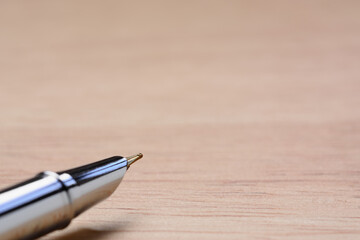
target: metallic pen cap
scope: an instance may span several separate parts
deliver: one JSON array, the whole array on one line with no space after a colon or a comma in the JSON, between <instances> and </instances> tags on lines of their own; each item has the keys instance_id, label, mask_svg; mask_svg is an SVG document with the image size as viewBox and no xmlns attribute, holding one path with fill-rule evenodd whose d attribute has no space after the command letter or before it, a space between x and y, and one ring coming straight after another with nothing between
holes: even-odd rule
<instances>
[{"instance_id":1,"label":"metallic pen cap","mask_svg":"<svg viewBox=\"0 0 360 240\"><path fill-rule=\"evenodd\" d=\"M71 200L74 216L78 215L90 207L111 195L120 183L128 167L127 159L120 156L115 156L97 162L64 171L58 173L65 183ZM68 181L64 179L72 179Z\"/></svg>"}]
</instances>

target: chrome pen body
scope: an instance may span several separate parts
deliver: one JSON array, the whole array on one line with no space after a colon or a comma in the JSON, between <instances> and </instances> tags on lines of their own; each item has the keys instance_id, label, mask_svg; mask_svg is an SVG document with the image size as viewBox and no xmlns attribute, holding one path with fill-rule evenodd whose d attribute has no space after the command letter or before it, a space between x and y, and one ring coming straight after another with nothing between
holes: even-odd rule
<instances>
[{"instance_id":1,"label":"chrome pen body","mask_svg":"<svg viewBox=\"0 0 360 240\"><path fill-rule=\"evenodd\" d=\"M71 220L95 204L105 199L112 194L120 183L127 170L131 164L142 157L142 153L127 158L118 156L102 160L94 163L60 172L54 172L46 171L39 174L33 178L1 191L0 194L0 239L32 239L46 234L55 230L64 228L70 224Z\"/></svg>"}]
</instances>

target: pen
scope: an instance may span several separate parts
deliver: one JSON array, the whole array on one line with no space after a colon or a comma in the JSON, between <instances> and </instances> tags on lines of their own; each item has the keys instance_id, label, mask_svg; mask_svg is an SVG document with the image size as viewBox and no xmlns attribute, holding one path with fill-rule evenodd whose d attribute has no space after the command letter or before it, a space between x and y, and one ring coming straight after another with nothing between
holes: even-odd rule
<instances>
[{"instance_id":1,"label":"pen","mask_svg":"<svg viewBox=\"0 0 360 240\"><path fill-rule=\"evenodd\" d=\"M128 157L115 156L97 162L64 171L58 172L45 171L28 180L8 188L0 191L0 239L32 239L46 234L55 230L64 228L68 226L71 220L95 204L105 199L113 193L121 181L125 173L134 162L140 159L143 155L141 153Z\"/></svg>"}]
</instances>

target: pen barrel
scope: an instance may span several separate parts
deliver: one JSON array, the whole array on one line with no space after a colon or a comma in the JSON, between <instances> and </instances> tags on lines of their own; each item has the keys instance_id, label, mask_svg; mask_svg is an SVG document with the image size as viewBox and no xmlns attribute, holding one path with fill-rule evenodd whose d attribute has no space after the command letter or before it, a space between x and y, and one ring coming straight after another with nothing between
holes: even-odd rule
<instances>
[{"instance_id":1,"label":"pen barrel","mask_svg":"<svg viewBox=\"0 0 360 240\"><path fill-rule=\"evenodd\" d=\"M128 166L127 159L120 156L115 156L97 162L76 168L56 173L48 171L44 172L29 180L11 187L0 192L0 240L12 239L30 239L41 236L55 230L64 228L71 222L72 218L76 217L87 209L111 195L120 183L127 170Z\"/></svg>"},{"instance_id":2,"label":"pen barrel","mask_svg":"<svg viewBox=\"0 0 360 240\"><path fill-rule=\"evenodd\" d=\"M35 177L24 182L4 190L0 194L0 233L1 239L29 239L41 236L54 230L66 227L70 222L73 216L73 212L70 197L67 191L67 185L74 184L74 180L69 175L65 174L59 175L52 172L43 172Z\"/></svg>"}]
</instances>

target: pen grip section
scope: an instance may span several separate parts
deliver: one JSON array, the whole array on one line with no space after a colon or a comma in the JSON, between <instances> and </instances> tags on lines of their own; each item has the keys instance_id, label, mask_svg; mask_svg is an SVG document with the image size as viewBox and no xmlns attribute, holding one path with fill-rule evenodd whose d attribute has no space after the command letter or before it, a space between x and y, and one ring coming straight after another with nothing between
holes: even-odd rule
<instances>
[{"instance_id":1,"label":"pen grip section","mask_svg":"<svg viewBox=\"0 0 360 240\"><path fill-rule=\"evenodd\" d=\"M58 173L62 175L67 174L77 183L67 188L72 202L72 206L74 213L74 218L97 203L105 199L111 195L120 183L127 170L127 159L119 156L115 156L94 163L77 168Z\"/></svg>"}]
</instances>

